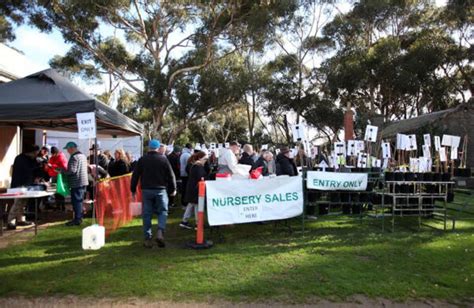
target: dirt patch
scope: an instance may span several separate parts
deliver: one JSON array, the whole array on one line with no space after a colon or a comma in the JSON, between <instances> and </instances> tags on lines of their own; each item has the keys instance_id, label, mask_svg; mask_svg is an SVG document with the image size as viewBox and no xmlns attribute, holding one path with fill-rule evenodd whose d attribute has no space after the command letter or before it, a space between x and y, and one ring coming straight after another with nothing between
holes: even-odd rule
<instances>
[{"instance_id":1,"label":"dirt patch","mask_svg":"<svg viewBox=\"0 0 474 308\"><path fill-rule=\"evenodd\" d=\"M436 300L424 300L400 302L396 302L385 299L372 299L361 296L356 296L344 302L333 302L325 300L315 300L311 303L298 305L287 305L283 303L272 302L246 303L234 303L222 301L213 301L205 303L193 302L184 302L154 301L135 298L119 299L105 299L83 298L72 296L66 296L64 297L18 298L0 298L0 307L39 308L44 307L66 307L70 308L75 307L167 307L171 308L180 307L189 308L222 307L250 307L254 308L275 307L328 307L332 308L361 307L418 307L422 308L427 307L458 307L458 305ZM461 305L470 306L473 304L462 303Z\"/></svg>"},{"instance_id":2,"label":"dirt patch","mask_svg":"<svg viewBox=\"0 0 474 308\"><path fill-rule=\"evenodd\" d=\"M34 237L34 226L29 226L25 227L19 227L15 230L4 230L3 236L0 237L0 249L8 247L12 245L16 245L24 243L30 240ZM47 228L56 225L64 223L62 222L53 222L49 223L45 223L38 226L38 233Z\"/></svg>"}]
</instances>

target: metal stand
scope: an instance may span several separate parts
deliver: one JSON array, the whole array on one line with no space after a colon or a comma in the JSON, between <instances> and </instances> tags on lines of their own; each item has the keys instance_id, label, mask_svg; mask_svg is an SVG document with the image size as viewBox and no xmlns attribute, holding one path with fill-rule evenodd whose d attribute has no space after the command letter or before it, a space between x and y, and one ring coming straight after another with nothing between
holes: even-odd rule
<instances>
[{"instance_id":1,"label":"metal stand","mask_svg":"<svg viewBox=\"0 0 474 308\"><path fill-rule=\"evenodd\" d=\"M446 231L447 227L447 199L449 186L455 182L436 182L414 181L386 181L382 193L382 203L381 207L382 213L382 230L384 230L385 224L386 208L390 208L391 224L391 231L394 232L396 217L416 217L418 221L418 230L423 226L433 227L422 222L422 218L431 218L442 221ZM385 196L391 197L391 202L385 205ZM442 206L434 204L436 200L444 202ZM428 205L423 202L427 199L432 201ZM431 188L431 193L427 188Z\"/></svg>"}]
</instances>

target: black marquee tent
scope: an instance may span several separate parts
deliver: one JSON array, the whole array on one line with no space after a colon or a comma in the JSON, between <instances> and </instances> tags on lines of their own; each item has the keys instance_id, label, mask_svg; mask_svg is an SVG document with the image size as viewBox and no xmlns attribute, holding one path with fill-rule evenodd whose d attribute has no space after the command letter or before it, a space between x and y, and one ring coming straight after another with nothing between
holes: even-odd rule
<instances>
[{"instance_id":1,"label":"black marquee tent","mask_svg":"<svg viewBox=\"0 0 474 308\"><path fill-rule=\"evenodd\" d=\"M65 131L77 131L76 113L95 112L98 134L117 136L141 135L144 129L141 125L99 101L76 86L53 69L48 69L20 79L0 85L0 125L6 125L19 126L23 128L49 129Z\"/></svg>"}]
</instances>

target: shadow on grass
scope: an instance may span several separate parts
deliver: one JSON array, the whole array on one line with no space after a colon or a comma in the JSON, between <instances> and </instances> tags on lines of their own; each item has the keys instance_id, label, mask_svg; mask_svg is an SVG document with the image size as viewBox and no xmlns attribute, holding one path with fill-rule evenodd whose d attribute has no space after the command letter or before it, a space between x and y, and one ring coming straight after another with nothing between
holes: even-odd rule
<instances>
[{"instance_id":1,"label":"shadow on grass","mask_svg":"<svg viewBox=\"0 0 474 308\"><path fill-rule=\"evenodd\" d=\"M166 237L168 244L167 249L146 249L142 247L142 229L140 220L136 220L111 235L104 248L98 251L81 251L80 228L53 227L43 232L32 242L4 250L0 256L0 272L2 279L0 295L42 296L56 294L66 294L113 297L142 296L167 300L206 300L216 298L238 301L271 299L301 303L312 297L341 298L359 294L397 299L430 297L446 299L472 296L472 278L465 275L471 275L473 260L470 250L474 241L469 231L455 233L425 230L415 233L403 229L394 233L382 233L379 225L369 220L361 222L357 219L320 220L309 223L303 236L297 228L302 221L290 221L296 232L290 235L284 230L275 230L272 224L256 225L239 225L220 228L227 241L209 250L199 251L184 249L185 243L194 240L194 232L178 228L179 219L171 217Z\"/></svg>"}]
</instances>

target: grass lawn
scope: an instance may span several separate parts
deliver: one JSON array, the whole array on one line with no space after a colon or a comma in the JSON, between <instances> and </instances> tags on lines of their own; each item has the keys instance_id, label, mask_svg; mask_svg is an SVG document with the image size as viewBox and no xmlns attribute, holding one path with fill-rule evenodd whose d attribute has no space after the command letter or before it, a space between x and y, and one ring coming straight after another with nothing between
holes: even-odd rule
<instances>
[{"instance_id":1,"label":"grass lawn","mask_svg":"<svg viewBox=\"0 0 474 308\"><path fill-rule=\"evenodd\" d=\"M279 301L286 303L304 303L316 298L340 300L359 294L372 298L381 297L398 301L428 298L459 302L472 302L474 297L474 222L458 222L456 232L434 230L427 228L418 231L416 222L406 221L397 224L395 233L381 232L380 220L342 217L329 219L321 219L307 223L304 236L300 233L300 220L292 221L296 232L290 235L283 229L274 229L272 224L258 225L239 225L223 228L225 241L206 251L195 251L184 248L185 243L193 239L194 232L178 229L180 209L169 218L168 245L166 249L146 249L142 247L141 221L137 219L113 234L107 240L106 247L98 251L81 251L81 228L57 226L40 232L38 236L29 242L0 250L0 296L19 296L82 295L113 298L144 297L152 300L181 301L198 301L221 300L236 302Z\"/></svg>"}]
</instances>

